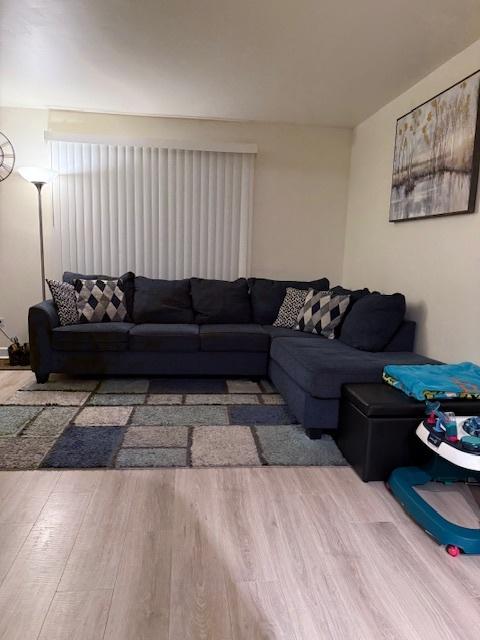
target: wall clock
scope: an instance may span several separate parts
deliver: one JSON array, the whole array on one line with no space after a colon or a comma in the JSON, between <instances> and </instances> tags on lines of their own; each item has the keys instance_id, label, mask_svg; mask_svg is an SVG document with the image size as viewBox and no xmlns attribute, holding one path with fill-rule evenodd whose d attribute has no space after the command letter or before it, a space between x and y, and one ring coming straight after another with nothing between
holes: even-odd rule
<instances>
[{"instance_id":1,"label":"wall clock","mask_svg":"<svg viewBox=\"0 0 480 640\"><path fill-rule=\"evenodd\" d=\"M12 172L14 167L15 161L15 154L13 146L10 141L5 135L0 132L0 181L5 180Z\"/></svg>"}]
</instances>

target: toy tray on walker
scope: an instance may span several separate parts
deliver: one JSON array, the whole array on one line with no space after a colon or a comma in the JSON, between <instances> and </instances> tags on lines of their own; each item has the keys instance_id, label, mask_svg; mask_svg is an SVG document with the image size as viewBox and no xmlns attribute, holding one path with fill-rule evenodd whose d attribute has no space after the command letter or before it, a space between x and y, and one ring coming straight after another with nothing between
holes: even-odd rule
<instances>
[{"instance_id":1,"label":"toy tray on walker","mask_svg":"<svg viewBox=\"0 0 480 640\"><path fill-rule=\"evenodd\" d=\"M426 427L422 421L416 430L416 434L422 442L438 455L456 466L471 470L480 472L480 455L466 451L462 449L461 440L464 437L468 437L469 434L463 430L462 426L470 416L456 416L455 420L457 424L457 432L458 442L454 443L443 439L438 446L432 443L429 439L431 435L431 430Z\"/></svg>"},{"instance_id":2,"label":"toy tray on walker","mask_svg":"<svg viewBox=\"0 0 480 640\"><path fill-rule=\"evenodd\" d=\"M447 520L442 516L415 490L415 486L421 486L433 481L447 483L458 481L469 482L473 479L477 485L480 481L480 454L462 450L462 438L469 435L462 427L468 416L456 416L458 442L450 442L423 421L416 429L416 434L424 444L438 456L426 468L412 467L403 467L395 469L391 474L387 484L392 493L410 516L433 538L440 544L445 545L448 553L452 556L457 556L461 553L470 554L480 554L480 529L467 528Z\"/></svg>"}]
</instances>

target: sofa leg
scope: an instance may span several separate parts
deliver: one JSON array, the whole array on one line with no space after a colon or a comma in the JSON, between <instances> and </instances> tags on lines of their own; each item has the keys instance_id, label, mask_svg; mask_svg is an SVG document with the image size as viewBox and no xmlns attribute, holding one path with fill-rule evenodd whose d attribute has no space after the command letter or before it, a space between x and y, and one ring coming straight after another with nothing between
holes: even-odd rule
<instances>
[{"instance_id":1,"label":"sofa leg","mask_svg":"<svg viewBox=\"0 0 480 640\"><path fill-rule=\"evenodd\" d=\"M48 382L49 376L49 374L47 373L45 374L35 373L37 383L42 384Z\"/></svg>"},{"instance_id":2,"label":"sofa leg","mask_svg":"<svg viewBox=\"0 0 480 640\"><path fill-rule=\"evenodd\" d=\"M306 428L306 433L309 438L313 440L320 439L321 439L323 431L321 428Z\"/></svg>"}]
</instances>

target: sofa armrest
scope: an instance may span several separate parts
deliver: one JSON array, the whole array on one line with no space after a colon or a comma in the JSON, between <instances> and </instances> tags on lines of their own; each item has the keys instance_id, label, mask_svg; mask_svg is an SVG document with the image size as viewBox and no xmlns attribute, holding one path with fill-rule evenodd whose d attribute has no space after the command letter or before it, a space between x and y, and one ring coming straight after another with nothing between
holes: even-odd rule
<instances>
[{"instance_id":1,"label":"sofa armrest","mask_svg":"<svg viewBox=\"0 0 480 640\"><path fill-rule=\"evenodd\" d=\"M413 352L414 350L415 335L416 329L416 322L408 320L404 320L397 331L384 349L385 352Z\"/></svg>"},{"instance_id":2,"label":"sofa armrest","mask_svg":"<svg viewBox=\"0 0 480 640\"><path fill-rule=\"evenodd\" d=\"M48 300L32 306L29 310L28 319L30 348L31 368L36 374L47 375L51 370L51 334L54 328L60 326L59 318L56 309L52 300Z\"/></svg>"}]
</instances>

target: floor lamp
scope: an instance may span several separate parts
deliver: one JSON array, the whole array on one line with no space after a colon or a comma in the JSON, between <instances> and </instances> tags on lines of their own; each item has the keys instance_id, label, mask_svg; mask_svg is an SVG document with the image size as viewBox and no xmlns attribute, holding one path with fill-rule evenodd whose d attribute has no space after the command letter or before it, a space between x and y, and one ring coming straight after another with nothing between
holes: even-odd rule
<instances>
[{"instance_id":1,"label":"floor lamp","mask_svg":"<svg viewBox=\"0 0 480 640\"><path fill-rule=\"evenodd\" d=\"M36 167L20 167L17 172L26 180L34 184L37 189L38 195L39 230L40 240L41 275L42 289L42 297L44 301L46 299L45 276L44 253L43 225L42 214L42 202L41 193L42 187L53 179L56 175L55 171L48 169Z\"/></svg>"}]
</instances>

